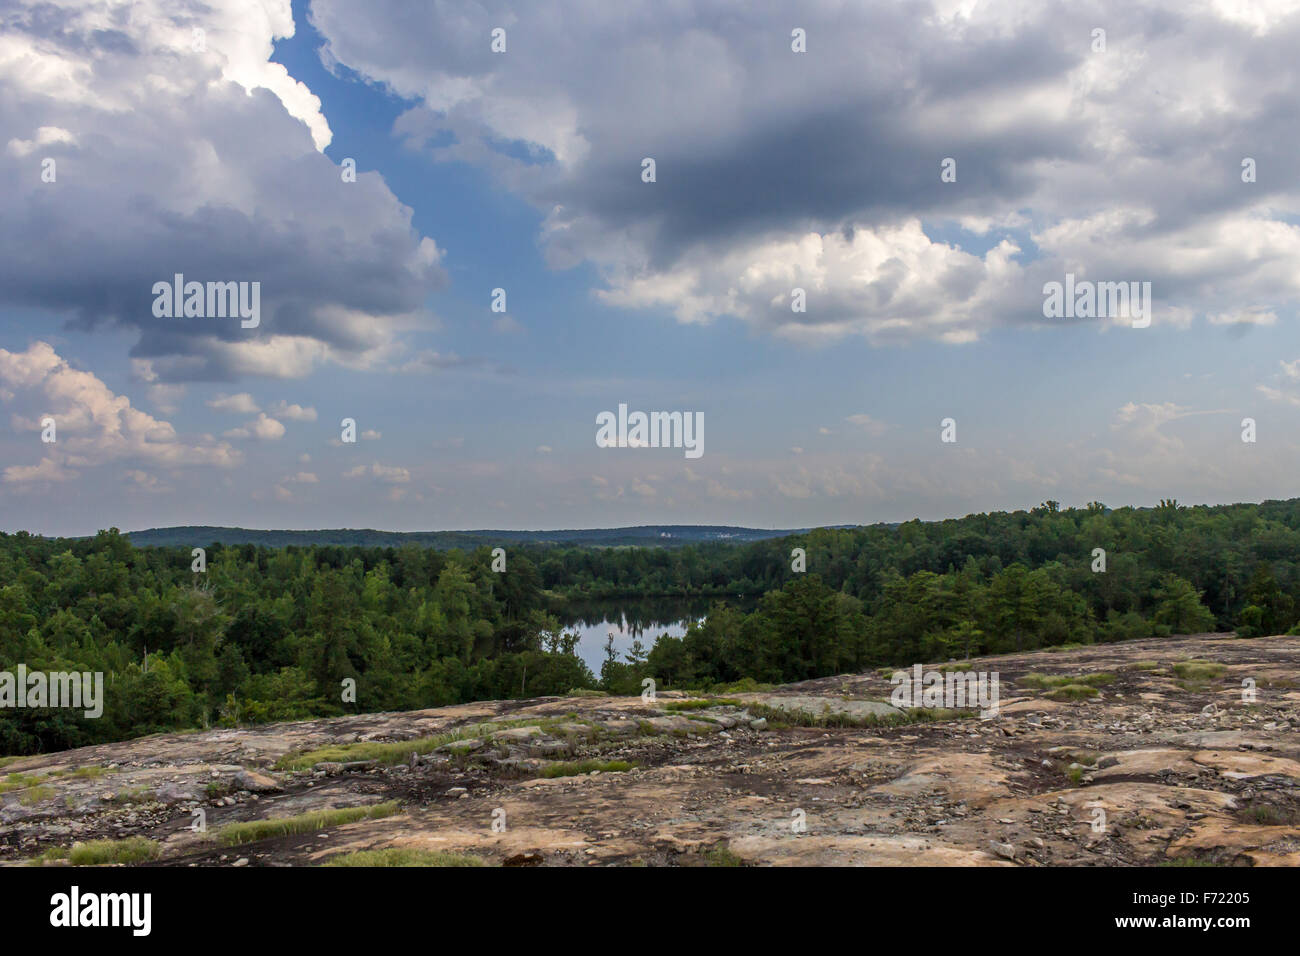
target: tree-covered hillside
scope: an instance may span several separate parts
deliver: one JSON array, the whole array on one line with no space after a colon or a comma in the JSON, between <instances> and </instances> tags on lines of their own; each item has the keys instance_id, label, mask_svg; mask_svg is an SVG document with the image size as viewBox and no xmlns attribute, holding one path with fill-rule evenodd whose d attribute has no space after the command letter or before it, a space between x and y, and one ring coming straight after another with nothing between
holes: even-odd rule
<instances>
[{"instance_id":1,"label":"tree-covered hillside","mask_svg":"<svg viewBox=\"0 0 1300 956\"><path fill-rule=\"evenodd\" d=\"M126 536L138 547L206 546L214 542L228 546L246 544L270 547L335 545L365 547L400 547L407 545L447 550L512 544L598 546L614 547L645 546L678 547L694 543L713 542L740 543L790 535L796 531L706 525L659 525L601 529L578 529L543 531L491 530L398 532L369 529L270 530L207 526L181 526L129 532Z\"/></svg>"},{"instance_id":2,"label":"tree-covered hillside","mask_svg":"<svg viewBox=\"0 0 1300 956\"><path fill-rule=\"evenodd\" d=\"M1291 630L1300 618L1300 500L1212 507L1060 509L1053 501L1027 512L983 514L947 521L813 531L778 540L665 548L602 548L506 544L508 571L495 573L490 549L440 551L416 547L211 547L204 573L193 572L191 547L138 548L114 529L83 540L0 534L0 670L102 671L106 682L105 712L97 721L68 710L0 709L0 754L54 749L178 728L434 706L470 700L560 694L579 686L635 693L646 675L665 687L698 687L740 680L788 681L868 668L1060 644L1226 629L1248 636ZM556 620L566 603L616 595L708 595L717 599L704 624L606 664L599 679L580 661ZM806 551L806 572L793 571L791 551ZM733 595L758 605L747 613L725 603ZM341 692L348 678L356 682L355 702ZM1096 549L1105 549L1105 572L1099 570Z\"/></svg>"}]
</instances>

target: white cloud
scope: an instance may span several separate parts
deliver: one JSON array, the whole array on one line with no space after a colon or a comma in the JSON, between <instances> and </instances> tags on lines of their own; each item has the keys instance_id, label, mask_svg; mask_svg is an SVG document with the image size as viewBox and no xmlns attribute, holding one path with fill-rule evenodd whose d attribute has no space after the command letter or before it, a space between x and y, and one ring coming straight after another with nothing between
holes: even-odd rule
<instances>
[{"instance_id":1,"label":"white cloud","mask_svg":"<svg viewBox=\"0 0 1300 956\"><path fill-rule=\"evenodd\" d=\"M44 456L38 465L11 465L5 469L5 481L15 483L69 479L74 469L91 468L112 462L135 461L172 467L199 465L229 468L240 462L239 454L230 445L207 439L183 441L172 425L132 406L128 398L114 393L92 373L75 369L49 345L39 340L22 353L0 349L0 384L15 395L11 401L19 407L12 415L17 428L40 431L39 418L48 415L56 420L57 441L41 446Z\"/></svg>"},{"instance_id":2,"label":"white cloud","mask_svg":"<svg viewBox=\"0 0 1300 956\"><path fill-rule=\"evenodd\" d=\"M1265 385L1258 385L1257 390L1271 401L1286 403L1291 405L1300 406L1300 396L1292 392Z\"/></svg>"},{"instance_id":3,"label":"white cloud","mask_svg":"<svg viewBox=\"0 0 1300 956\"><path fill-rule=\"evenodd\" d=\"M317 421L317 410L312 407L306 407L296 404L291 404L285 401L280 401L271 406L271 414L278 418L294 421Z\"/></svg>"},{"instance_id":4,"label":"white cloud","mask_svg":"<svg viewBox=\"0 0 1300 956\"><path fill-rule=\"evenodd\" d=\"M631 483L631 491L641 497L652 497L656 496L657 492L653 486L646 482L635 478Z\"/></svg>"},{"instance_id":5,"label":"white cloud","mask_svg":"<svg viewBox=\"0 0 1300 956\"><path fill-rule=\"evenodd\" d=\"M134 489L154 493L164 493L172 490L156 476L139 469L128 469L123 473L123 477Z\"/></svg>"},{"instance_id":6,"label":"white cloud","mask_svg":"<svg viewBox=\"0 0 1300 956\"><path fill-rule=\"evenodd\" d=\"M1161 430L1163 426L1189 414L1189 409L1171 402L1155 403L1139 403L1129 402L1117 410L1115 422L1112 428L1152 447L1165 448L1181 448L1182 442L1175 436L1169 436Z\"/></svg>"},{"instance_id":7,"label":"white cloud","mask_svg":"<svg viewBox=\"0 0 1300 956\"><path fill-rule=\"evenodd\" d=\"M6 482L17 484L45 482L61 482L70 480L77 477L76 473L65 468L54 459L48 457L42 459L37 465L29 466L9 466L4 469L3 475Z\"/></svg>"},{"instance_id":8,"label":"white cloud","mask_svg":"<svg viewBox=\"0 0 1300 956\"><path fill-rule=\"evenodd\" d=\"M862 335L875 343L928 339L960 346L1001 325L1043 324L1041 285L1069 272L1097 281L1150 281L1156 298L1155 323L1184 328L1197 319L1236 326L1273 323L1300 305L1300 186L1283 172L1300 149L1300 132L1284 104L1300 82L1300 15L1290 0L1254 5L1225 0L1189 5L1181 0L1104 0L1090 5L985 3L815 5L801 12L811 51L789 52L786 5L767 0L727 7L685 0L666 15L654 0L626 0L616 17L576 0L512 8L510 37L547 56L483 56L482 39L498 19L489 8L376 0L363 11L341 0L315 0L312 19L327 41L326 55L417 103L395 125L399 134L440 160L476 163L540 210L544 253L555 268L594 264L603 302L627 308L668 310L684 323L733 316L789 340L815 343ZM1105 54L1092 54L1089 37L1095 22L1106 22L1113 42ZM1258 181L1240 181L1240 151L1259 160ZM956 182L939 181L943 157L958 159ZM641 159L656 159L657 182L640 182ZM807 312L791 312L791 289L807 291ZM863 58L863 36L892 55Z\"/></svg>"},{"instance_id":9,"label":"white cloud","mask_svg":"<svg viewBox=\"0 0 1300 956\"><path fill-rule=\"evenodd\" d=\"M380 482L394 484L406 483L410 481L410 471L399 466L386 466L374 461L368 468L364 465L358 465L344 473L344 478L356 478L363 477L368 474Z\"/></svg>"},{"instance_id":10,"label":"white cloud","mask_svg":"<svg viewBox=\"0 0 1300 956\"><path fill-rule=\"evenodd\" d=\"M880 437L892 427L887 423L877 420L867 413L848 415L845 420L861 429L873 437Z\"/></svg>"},{"instance_id":11,"label":"white cloud","mask_svg":"<svg viewBox=\"0 0 1300 956\"><path fill-rule=\"evenodd\" d=\"M205 403L209 408L220 411L224 411L239 414L256 414L261 410L251 395L245 392L232 395L219 394Z\"/></svg>"},{"instance_id":12,"label":"white cloud","mask_svg":"<svg viewBox=\"0 0 1300 956\"><path fill-rule=\"evenodd\" d=\"M1256 386L1256 390L1271 401L1300 406L1300 358L1292 361L1280 360L1279 364L1281 372L1277 387L1261 384Z\"/></svg>"},{"instance_id":13,"label":"white cloud","mask_svg":"<svg viewBox=\"0 0 1300 956\"><path fill-rule=\"evenodd\" d=\"M0 164L0 306L40 309L87 329L115 324L135 331L137 376L146 381L232 380L241 376L300 378L325 361L361 367L396 353L401 326L424 314L426 295L445 279L438 245L412 228L411 213L372 171L344 185L337 164L321 152L332 137L316 96L271 58L275 41L295 32L290 0L104 0L96 3L17 1L7 6L0 43L0 128L6 131ZM152 317L152 284L179 273L200 281L259 281L262 289L261 324L255 331L220 319L180 322ZM57 161L57 181L42 183L40 162L47 157ZM202 49L195 49L193 30L204 30ZM58 247L59 255L35 255L34 250Z\"/></svg>"},{"instance_id":14,"label":"white cloud","mask_svg":"<svg viewBox=\"0 0 1300 956\"><path fill-rule=\"evenodd\" d=\"M76 145L76 137L69 131L58 127L42 126L37 129L36 134L32 140L10 139L7 145L8 152L17 157L25 157L41 147L57 144Z\"/></svg>"},{"instance_id":15,"label":"white cloud","mask_svg":"<svg viewBox=\"0 0 1300 956\"><path fill-rule=\"evenodd\" d=\"M264 413L259 413L257 418L238 428L231 429L223 433L223 437L234 439L255 439L259 441L274 441L283 437L286 433L285 426L277 420L269 417Z\"/></svg>"}]
</instances>

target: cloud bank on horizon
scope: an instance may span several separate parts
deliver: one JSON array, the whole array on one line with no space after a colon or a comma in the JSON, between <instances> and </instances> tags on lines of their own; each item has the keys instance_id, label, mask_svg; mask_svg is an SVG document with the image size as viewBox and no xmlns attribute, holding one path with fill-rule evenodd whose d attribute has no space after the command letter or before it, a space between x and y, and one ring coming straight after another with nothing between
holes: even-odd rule
<instances>
[{"instance_id":1,"label":"cloud bank on horizon","mask_svg":"<svg viewBox=\"0 0 1300 956\"><path fill-rule=\"evenodd\" d=\"M1300 4L1292 0L1040 3L952 1L888 5L687 2L428 3L261 0L17 1L0 22L0 396L0 526L62 533L180 523L414 528L689 522L798 526L954 514L1041 501L1233 500L1284 496L1299 459L1300 353L1288 335L1300 298L1300 104ZM698 462L649 448L596 448L594 416L627 401L634 407L699 409L709 420L709 450ZM261 321L157 313L153 288L177 275L203 283L258 282ZM1150 283L1152 328L1131 328L1129 309L1045 316L1044 286L1069 277L1083 284ZM73 489L75 503L34 519L33 501ZM488 310L496 285L511 294L506 312ZM956 442L940 442L939 422L957 417ZM1262 421L1258 441L1242 442L1245 418ZM58 421L59 441L41 442L44 417ZM339 440L342 419L356 420L358 441Z\"/></svg>"}]
</instances>

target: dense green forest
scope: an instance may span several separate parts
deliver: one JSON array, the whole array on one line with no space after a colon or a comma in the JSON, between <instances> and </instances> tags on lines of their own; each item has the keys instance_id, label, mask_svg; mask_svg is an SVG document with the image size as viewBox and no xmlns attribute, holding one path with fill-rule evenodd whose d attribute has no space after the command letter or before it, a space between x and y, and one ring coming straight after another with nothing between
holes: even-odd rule
<instances>
[{"instance_id":1,"label":"dense green forest","mask_svg":"<svg viewBox=\"0 0 1300 956\"><path fill-rule=\"evenodd\" d=\"M1053 501L1026 512L983 514L948 521L812 531L784 539L668 548L509 547L506 572L493 572L490 549L440 551L422 548L208 546L206 571L194 573L190 547L138 548L115 530L76 540L0 533L0 670L97 671L106 674L105 714L93 721L72 710L0 709L0 754L50 750L180 728L435 706L471 700L561 694L583 686L635 694L646 675L663 687L705 687L746 679L775 682L984 653L1222 629L1250 636L1288 631L1300 620L1300 499L1230 506L1062 509ZM567 604L614 596L716 597L704 623L606 664L597 678L573 652L577 641L556 623ZM792 571L791 549L806 549L806 573ZM356 701L345 701L341 689L346 678L356 682ZM1105 550L1105 572L1093 571L1098 548Z\"/></svg>"}]
</instances>

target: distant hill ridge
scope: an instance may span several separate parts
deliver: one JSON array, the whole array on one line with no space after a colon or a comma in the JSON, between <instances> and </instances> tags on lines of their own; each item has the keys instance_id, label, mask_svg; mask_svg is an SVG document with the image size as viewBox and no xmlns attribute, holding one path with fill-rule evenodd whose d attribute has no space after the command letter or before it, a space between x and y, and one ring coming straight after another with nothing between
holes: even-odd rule
<instances>
[{"instance_id":1,"label":"distant hill ridge","mask_svg":"<svg viewBox=\"0 0 1300 956\"><path fill-rule=\"evenodd\" d=\"M509 542L538 545L637 546L656 546L669 547L710 542L725 543L744 543L801 533L810 529L760 529L732 526L692 525L648 525L631 527L603 529L576 529L541 531L495 530L400 532L369 529L267 530L209 526L188 526L150 529L130 532L126 535L135 546L178 547L202 546L217 542L227 545L251 544L270 547L326 545L372 547L396 547L411 545L442 550L454 548L466 549Z\"/></svg>"}]
</instances>

